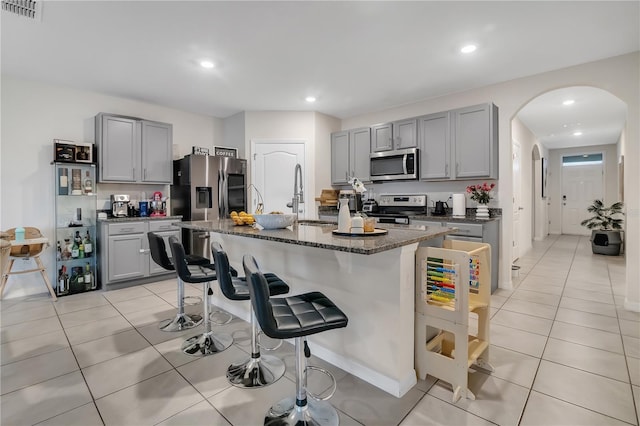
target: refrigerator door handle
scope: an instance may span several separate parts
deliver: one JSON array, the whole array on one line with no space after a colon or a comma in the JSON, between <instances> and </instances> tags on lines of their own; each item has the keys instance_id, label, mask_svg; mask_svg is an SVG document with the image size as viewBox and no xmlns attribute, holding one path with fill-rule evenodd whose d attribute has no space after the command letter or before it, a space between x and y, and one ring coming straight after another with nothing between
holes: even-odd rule
<instances>
[{"instance_id":1,"label":"refrigerator door handle","mask_svg":"<svg viewBox=\"0 0 640 426\"><path fill-rule=\"evenodd\" d=\"M225 177L222 171L218 170L218 216L220 220L226 217L224 213L225 207L225 200L224 187L225 187L224 183Z\"/></svg>"}]
</instances>

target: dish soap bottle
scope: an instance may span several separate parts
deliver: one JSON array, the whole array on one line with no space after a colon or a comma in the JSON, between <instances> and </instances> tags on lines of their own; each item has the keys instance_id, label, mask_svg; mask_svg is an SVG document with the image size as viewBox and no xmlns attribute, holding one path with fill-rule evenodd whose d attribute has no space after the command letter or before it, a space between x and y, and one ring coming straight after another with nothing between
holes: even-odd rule
<instances>
[{"instance_id":1,"label":"dish soap bottle","mask_svg":"<svg viewBox=\"0 0 640 426\"><path fill-rule=\"evenodd\" d=\"M338 201L340 201L340 205L338 217L338 232L349 233L351 228L351 217L348 203L350 199L346 198L342 198Z\"/></svg>"}]
</instances>

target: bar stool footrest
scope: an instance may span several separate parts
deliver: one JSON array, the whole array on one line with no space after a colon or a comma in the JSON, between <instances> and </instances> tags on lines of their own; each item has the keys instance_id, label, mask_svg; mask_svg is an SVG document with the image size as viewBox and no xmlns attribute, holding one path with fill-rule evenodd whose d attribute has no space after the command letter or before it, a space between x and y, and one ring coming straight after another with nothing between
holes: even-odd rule
<instances>
[{"instance_id":1,"label":"bar stool footrest","mask_svg":"<svg viewBox=\"0 0 640 426\"><path fill-rule=\"evenodd\" d=\"M269 425L288 426L301 425L313 426L311 425L326 426L339 426L339 420L338 413L332 405L325 401L307 400L307 404L301 407L296 405L296 398L285 398L272 406L267 413L265 417L264 424Z\"/></svg>"},{"instance_id":2,"label":"bar stool footrest","mask_svg":"<svg viewBox=\"0 0 640 426\"><path fill-rule=\"evenodd\" d=\"M285 366L283 360L271 355L262 355L257 358L250 358L244 362L240 363L234 363L229 366L226 375L229 382L234 386L244 388L258 388L270 385L283 376L285 371Z\"/></svg>"},{"instance_id":3,"label":"bar stool footrest","mask_svg":"<svg viewBox=\"0 0 640 426\"><path fill-rule=\"evenodd\" d=\"M233 338L229 335L221 333L206 332L187 339L182 345L182 350L185 354L198 357L205 356L221 352L228 348L233 342Z\"/></svg>"},{"instance_id":4,"label":"bar stool footrest","mask_svg":"<svg viewBox=\"0 0 640 426\"><path fill-rule=\"evenodd\" d=\"M195 314L183 314L178 313L175 318L171 319L167 319L160 322L159 327L162 331L169 332L181 331L197 327L198 325L202 324L203 320L202 316Z\"/></svg>"}]
</instances>

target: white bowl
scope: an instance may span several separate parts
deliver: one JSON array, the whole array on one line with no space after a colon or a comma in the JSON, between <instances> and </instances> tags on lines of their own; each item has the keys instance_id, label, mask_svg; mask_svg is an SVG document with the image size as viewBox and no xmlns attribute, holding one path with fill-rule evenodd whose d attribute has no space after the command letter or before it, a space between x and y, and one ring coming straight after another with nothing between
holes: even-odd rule
<instances>
[{"instance_id":1,"label":"white bowl","mask_svg":"<svg viewBox=\"0 0 640 426\"><path fill-rule=\"evenodd\" d=\"M254 214L255 221L264 229L281 229L293 225L296 216L293 214Z\"/></svg>"}]
</instances>

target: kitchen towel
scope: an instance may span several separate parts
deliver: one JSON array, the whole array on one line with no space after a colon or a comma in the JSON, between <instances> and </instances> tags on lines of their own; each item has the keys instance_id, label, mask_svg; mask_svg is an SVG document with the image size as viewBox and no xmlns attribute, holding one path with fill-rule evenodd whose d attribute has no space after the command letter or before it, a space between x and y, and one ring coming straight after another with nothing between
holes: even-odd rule
<instances>
[{"instance_id":1,"label":"kitchen towel","mask_svg":"<svg viewBox=\"0 0 640 426\"><path fill-rule=\"evenodd\" d=\"M466 214L465 199L465 195L466 194L463 193L459 194L453 194L452 199L453 197L453 216L460 216L464 217Z\"/></svg>"}]
</instances>

